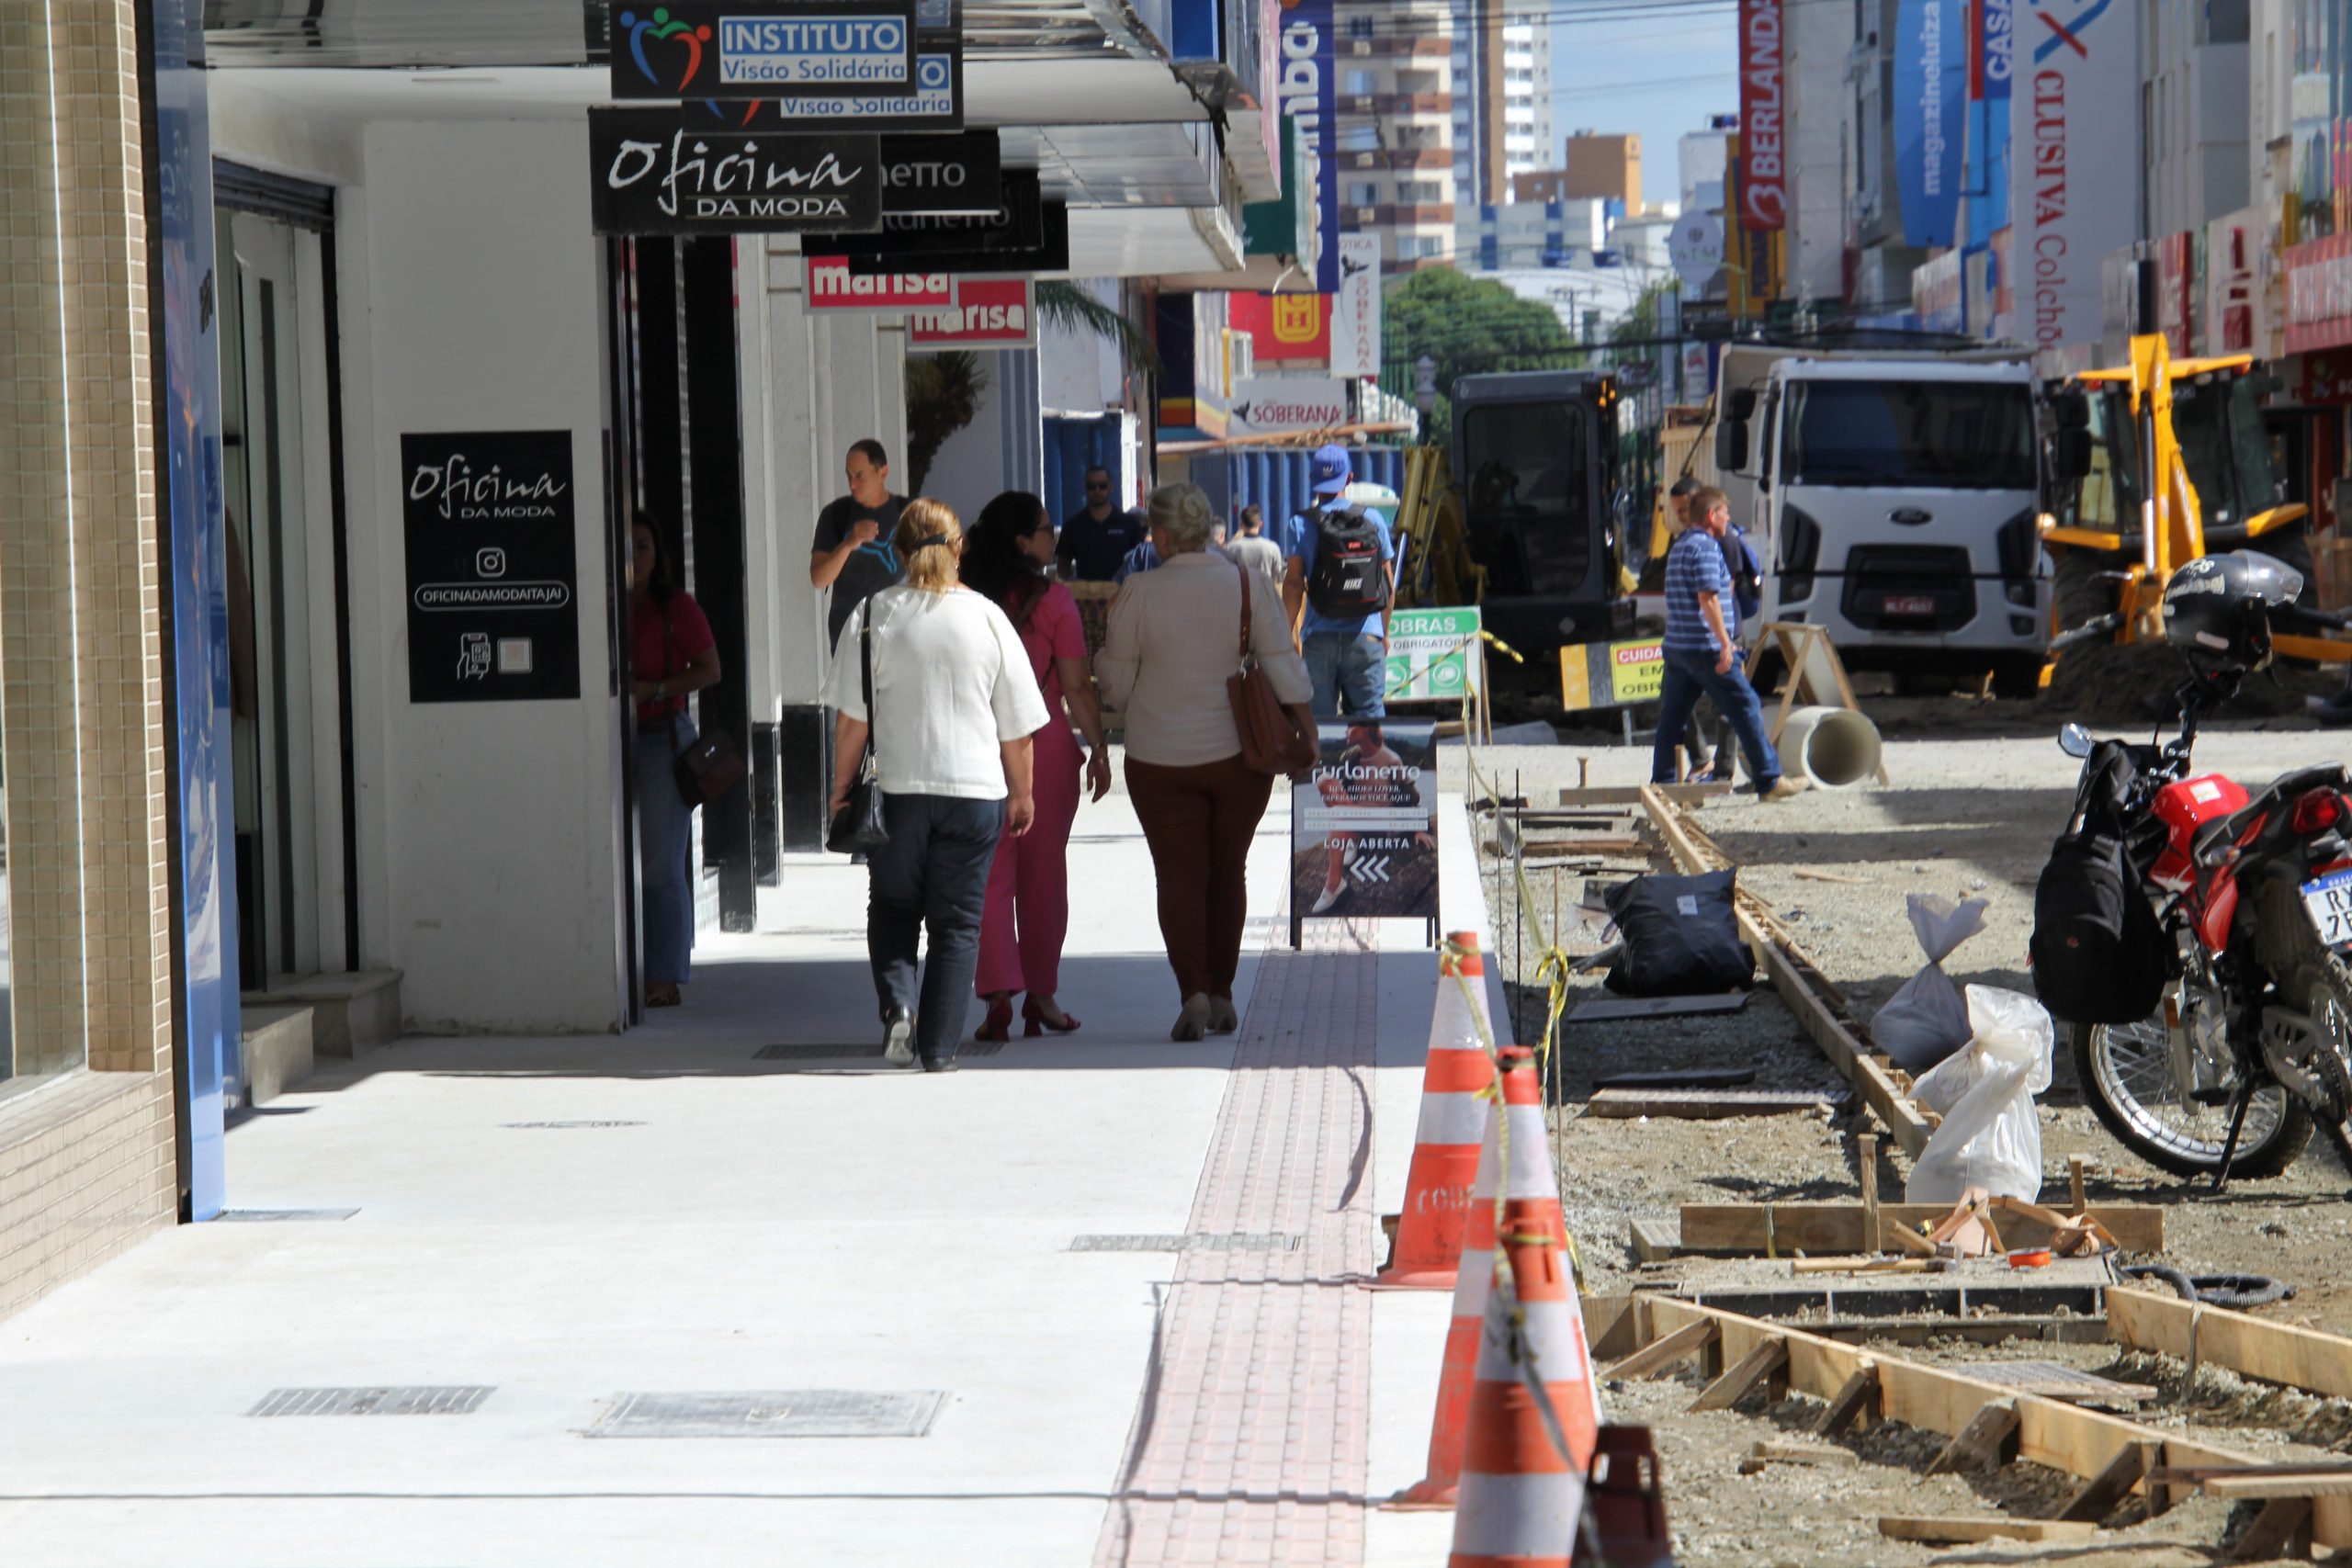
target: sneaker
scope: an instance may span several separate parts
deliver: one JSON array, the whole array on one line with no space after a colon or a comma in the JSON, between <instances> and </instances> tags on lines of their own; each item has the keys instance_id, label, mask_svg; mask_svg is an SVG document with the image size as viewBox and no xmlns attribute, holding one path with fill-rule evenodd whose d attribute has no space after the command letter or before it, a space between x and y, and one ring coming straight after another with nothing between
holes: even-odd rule
<instances>
[{"instance_id":1,"label":"sneaker","mask_svg":"<svg viewBox=\"0 0 2352 1568\"><path fill-rule=\"evenodd\" d=\"M1770 803L1785 802L1804 793L1807 786L1805 782L1783 775L1773 782L1770 787L1758 791L1758 801Z\"/></svg>"},{"instance_id":2,"label":"sneaker","mask_svg":"<svg viewBox=\"0 0 2352 1568\"><path fill-rule=\"evenodd\" d=\"M902 1068L912 1065L915 1055L912 1037L913 1030L913 1017L905 1008L893 1008L885 1016L885 1059L893 1066Z\"/></svg>"},{"instance_id":3,"label":"sneaker","mask_svg":"<svg viewBox=\"0 0 2352 1568\"><path fill-rule=\"evenodd\" d=\"M944 1056L924 1056L921 1065L924 1073L951 1073L959 1070L958 1061L954 1055Z\"/></svg>"},{"instance_id":4,"label":"sneaker","mask_svg":"<svg viewBox=\"0 0 2352 1568\"><path fill-rule=\"evenodd\" d=\"M1319 915L1329 910L1347 895L1349 889L1344 881L1339 887L1324 889L1311 907L1311 914Z\"/></svg>"}]
</instances>

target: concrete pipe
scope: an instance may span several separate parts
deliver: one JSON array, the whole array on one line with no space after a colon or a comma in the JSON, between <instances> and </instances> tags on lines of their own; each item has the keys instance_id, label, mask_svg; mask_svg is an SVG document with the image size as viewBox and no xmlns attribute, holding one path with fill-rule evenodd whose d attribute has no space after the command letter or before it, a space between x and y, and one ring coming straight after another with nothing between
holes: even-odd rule
<instances>
[{"instance_id":1,"label":"concrete pipe","mask_svg":"<svg viewBox=\"0 0 2352 1568\"><path fill-rule=\"evenodd\" d=\"M1882 739L1873 723L1860 712L1845 708L1805 706L1791 712L1777 745L1785 769L1807 779L1817 788L1841 788L1874 778L1881 763Z\"/></svg>"}]
</instances>

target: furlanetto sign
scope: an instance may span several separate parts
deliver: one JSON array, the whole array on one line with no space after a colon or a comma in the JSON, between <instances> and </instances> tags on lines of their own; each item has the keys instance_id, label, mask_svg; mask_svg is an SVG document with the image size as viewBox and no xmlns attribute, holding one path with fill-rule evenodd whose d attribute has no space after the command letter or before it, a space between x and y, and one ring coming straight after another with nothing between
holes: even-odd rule
<instances>
[{"instance_id":1,"label":"furlanetto sign","mask_svg":"<svg viewBox=\"0 0 2352 1568\"><path fill-rule=\"evenodd\" d=\"M2136 240L2137 182L2115 177L2115 172L2139 166L2138 6L2100 0L2022 0L2011 41L2012 288L2019 333L2039 351L2098 341L2102 331L2101 256Z\"/></svg>"},{"instance_id":2,"label":"furlanetto sign","mask_svg":"<svg viewBox=\"0 0 2352 1568\"><path fill-rule=\"evenodd\" d=\"M1787 206L1783 99L1783 19L1781 0L1740 0L1738 17L1741 96L1740 227L1756 232L1783 229Z\"/></svg>"}]
</instances>

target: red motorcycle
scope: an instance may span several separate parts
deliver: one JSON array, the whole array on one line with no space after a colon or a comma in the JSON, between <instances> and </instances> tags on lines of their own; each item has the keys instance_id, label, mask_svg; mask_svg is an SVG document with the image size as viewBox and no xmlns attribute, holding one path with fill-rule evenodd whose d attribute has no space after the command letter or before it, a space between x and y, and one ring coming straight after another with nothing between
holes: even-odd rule
<instances>
[{"instance_id":1,"label":"red motorcycle","mask_svg":"<svg viewBox=\"0 0 2352 1568\"><path fill-rule=\"evenodd\" d=\"M2299 769L2252 793L2225 776L2191 772L2199 715L2234 694L2247 671L2267 663L2272 621L2324 619L2292 606L2301 575L2269 558L2241 552L2199 559L2176 572L2165 597L2165 636L2190 653L2192 680L2178 692L2179 734L2163 746L2096 739L2078 724L2065 726L2060 746L2084 761L2074 814L2036 892L2035 986L2071 1043L2081 1089L2104 1125L2143 1159L2174 1174L2265 1177L2280 1173L2307 1147L2316 1121L2352 1161L2352 778L2339 763Z\"/></svg>"}]
</instances>

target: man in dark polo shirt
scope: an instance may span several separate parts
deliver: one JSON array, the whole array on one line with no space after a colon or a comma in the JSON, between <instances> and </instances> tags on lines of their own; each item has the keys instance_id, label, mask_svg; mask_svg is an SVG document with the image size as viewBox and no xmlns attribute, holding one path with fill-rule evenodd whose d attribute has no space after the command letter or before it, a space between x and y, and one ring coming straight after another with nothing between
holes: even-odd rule
<instances>
[{"instance_id":1,"label":"man in dark polo shirt","mask_svg":"<svg viewBox=\"0 0 2352 1568\"><path fill-rule=\"evenodd\" d=\"M1123 513L1114 506L1112 476L1105 468L1090 468L1085 475L1086 506L1063 522L1056 556L1063 581L1113 581L1126 556L1147 537L1142 521L1135 513Z\"/></svg>"},{"instance_id":2,"label":"man in dark polo shirt","mask_svg":"<svg viewBox=\"0 0 2352 1568\"><path fill-rule=\"evenodd\" d=\"M809 576L813 587L831 589L827 649L837 647L842 628L856 606L873 592L898 582L901 569L892 542L904 499L889 491L888 453L879 442L868 437L852 445L844 466L851 492L828 503L820 513L812 543Z\"/></svg>"}]
</instances>

